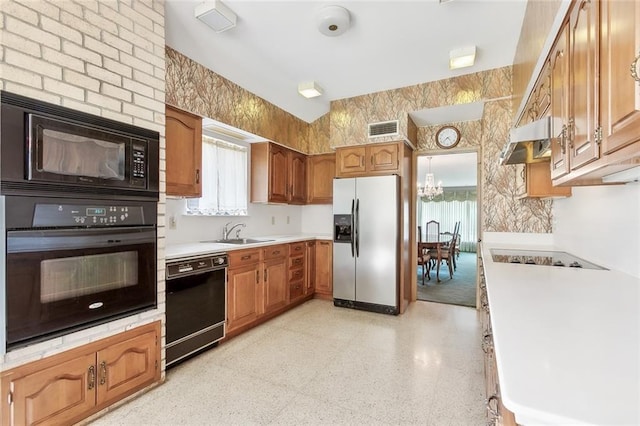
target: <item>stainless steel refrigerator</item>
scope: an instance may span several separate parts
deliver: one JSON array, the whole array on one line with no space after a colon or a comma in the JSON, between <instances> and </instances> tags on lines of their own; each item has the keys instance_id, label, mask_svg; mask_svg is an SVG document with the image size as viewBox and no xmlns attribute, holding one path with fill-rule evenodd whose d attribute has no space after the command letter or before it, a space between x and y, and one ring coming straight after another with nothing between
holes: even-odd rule
<instances>
[{"instance_id":1,"label":"stainless steel refrigerator","mask_svg":"<svg viewBox=\"0 0 640 426\"><path fill-rule=\"evenodd\" d=\"M349 178L335 178L333 184L334 242L333 265L333 295L334 305L391 314L399 314L399 267L400 231L399 176L384 176Z\"/></svg>"}]
</instances>

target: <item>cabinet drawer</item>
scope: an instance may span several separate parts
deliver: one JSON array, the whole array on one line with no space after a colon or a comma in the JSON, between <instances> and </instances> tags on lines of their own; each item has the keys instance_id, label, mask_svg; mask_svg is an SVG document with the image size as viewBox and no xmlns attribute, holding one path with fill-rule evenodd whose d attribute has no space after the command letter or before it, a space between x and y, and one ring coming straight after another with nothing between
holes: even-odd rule
<instances>
[{"instance_id":1,"label":"cabinet drawer","mask_svg":"<svg viewBox=\"0 0 640 426\"><path fill-rule=\"evenodd\" d=\"M260 260L260 249L251 249L245 250L233 251L229 252L228 258L229 262L229 267L232 268L258 263Z\"/></svg>"},{"instance_id":2,"label":"cabinet drawer","mask_svg":"<svg viewBox=\"0 0 640 426\"><path fill-rule=\"evenodd\" d=\"M300 268L304 267L304 257L305 256L301 255L300 256L290 257L289 260L289 268L291 269L296 268Z\"/></svg>"},{"instance_id":3,"label":"cabinet drawer","mask_svg":"<svg viewBox=\"0 0 640 426\"><path fill-rule=\"evenodd\" d=\"M304 287L302 281L296 281L298 282L291 283L289 287L289 296L290 300L293 300L302 296L303 296L304 292Z\"/></svg>"},{"instance_id":4,"label":"cabinet drawer","mask_svg":"<svg viewBox=\"0 0 640 426\"><path fill-rule=\"evenodd\" d=\"M266 247L263 249L264 257L264 261L283 257L287 255L287 246L283 244L281 245L275 245Z\"/></svg>"},{"instance_id":5,"label":"cabinet drawer","mask_svg":"<svg viewBox=\"0 0 640 426\"><path fill-rule=\"evenodd\" d=\"M292 256L300 255L304 253L305 249L305 242L295 242L297 243L293 243L289 244L289 255Z\"/></svg>"},{"instance_id":6,"label":"cabinet drawer","mask_svg":"<svg viewBox=\"0 0 640 426\"><path fill-rule=\"evenodd\" d=\"M289 280L290 282L294 281L301 280L304 278L304 270L301 268L296 268L298 269L293 269L289 271Z\"/></svg>"}]
</instances>

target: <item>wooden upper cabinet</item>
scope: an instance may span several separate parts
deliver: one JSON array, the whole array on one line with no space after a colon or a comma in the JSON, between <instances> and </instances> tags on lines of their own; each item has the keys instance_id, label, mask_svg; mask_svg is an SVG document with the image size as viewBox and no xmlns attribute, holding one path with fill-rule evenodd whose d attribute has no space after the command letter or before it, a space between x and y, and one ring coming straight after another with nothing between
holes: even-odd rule
<instances>
[{"instance_id":1,"label":"wooden upper cabinet","mask_svg":"<svg viewBox=\"0 0 640 426\"><path fill-rule=\"evenodd\" d=\"M333 180L335 176L336 165L335 154L321 154L307 157L307 204L331 204L333 201Z\"/></svg>"},{"instance_id":2,"label":"wooden upper cabinet","mask_svg":"<svg viewBox=\"0 0 640 426\"><path fill-rule=\"evenodd\" d=\"M336 153L336 161L337 165L336 176L341 177L376 175L392 174L400 172L400 163L402 142L394 142L390 143L371 144L354 147L337 148Z\"/></svg>"},{"instance_id":3,"label":"wooden upper cabinet","mask_svg":"<svg viewBox=\"0 0 640 426\"><path fill-rule=\"evenodd\" d=\"M569 154L569 163L572 170L576 169L599 158L600 154L599 138L597 130L599 125L598 90L599 56L599 18L600 0L580 0L573 8L569 19L570 33L570 62L569 66L570 84Z\"/></svg>"},{"instance_id":4,"label":"wooden upper cabinet","mask_svg":"<svg viewBox=\"0 0 640 426\"><path fill-rule=\"evenodd\" d=\"M190 197L200 197L202 193L201 184L202 138L202 118L193 114L166 105L166 194Z\"/></svg>"},{"instance_id":5,"label":"wooden upper cabinet","mask_svg":"<svg viewBox=\"0 0 640 426\"><path fill-rule=\"evenodd\" d=\"M568 24L564 24L550 55L550 89L551 98L550 113L552 118L551 123L551 178L557 178L565 175L569 172L568 149L569 99L569 35Z\"/></svg>"},{"instance_id":6,"label":"wooden upper cabinet","mask_svg":"<svg viewBox=\"0 0 640 426\"><path fill-rule=\"evenodd\" d=\"M336 175L341 177L345 176L365 174L366 170L366 150L365 146L354 147L340 148L336 150L336 158L337 166Z\"/></svg>"},{"instance_id":7,"label":"wooden upper cabinet","mask_svg":"<svg viewBox=\"0 0 640 426\"><path fill-rule=\"evenodd\" d=\"M281 203L286 203L288 199L289 187L289 177L288 154L288 150L276 144L269 144L268 148L269 154L269 193L268 197L270 202Z\"/></svg>"},{"instance_id":8,"label":"wooden upper cabinet","mask_svg":"<svg viewBox=\"0 0 640 426\"><path fill-rule=\"evenodd\" d=\"M306 156L302 154L271 142L252 143L251 150L251 202L261 203L304 204L306 197Z\"/></svg>"},{"instance_id":9,"label":"wooden upper cabinet","mask_svg":"<svg viewBox=\"0 0 640 426\"><path fill-rule=\"evenodd\" d=\"M640 75L640 65L637 57L640 53L640 3L636 1L603 1L601 5L600 78L600 109L603 141L602 146L603 155L611 153L630 144L640 142L640 97L639 82L635 81L630 68L635 65L636 73Z\"/></svg>"},{"instance_id":10,"label":"wooden upper cabinet","mask_svg":"<svg viewBox=\"0 0 640 426\"><path fill-rule=\"evenodd\" d=\"M521 173L522 173L523 187L524 192L520 198L554 198L571 196L572 192L571 187L553 186L550 174L549 163L548 161L524 164Z\"/></svg>"},{"instance_id":11,"label":"wooden upper cabinet","mask_svg":"<svg viewBox=\"0 0 640 426\"><path fill-rule=\"evenodd\" d=\"M290 188L288 202L291 204L305 204L306 200L306 155L293 151L289 151L288 155L289 155L288 161L289 167L289 186Z\"/></svg>"}]
</instances>

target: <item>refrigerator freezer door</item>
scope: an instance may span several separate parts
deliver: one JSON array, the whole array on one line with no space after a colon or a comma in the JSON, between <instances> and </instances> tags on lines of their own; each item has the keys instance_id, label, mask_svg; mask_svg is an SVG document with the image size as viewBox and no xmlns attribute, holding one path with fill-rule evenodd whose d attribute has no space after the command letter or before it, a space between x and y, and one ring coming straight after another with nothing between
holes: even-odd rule
<instances>
[{"instance_id":1,"label":"refrigerator freezer door","mask_svg":"<svg viewBox=\"0 0 640 426\"><path fill-rule=\"evenodd\" d=\"M351 241L346 243L334 243L333 264L333 298L351 301L355 300L355 288L356 283L355 270L355 259L352 248ZM333 190L333 211L334 215L351 215L353 206L355 201L355 178L347 179L334 179Z\"/></svg>"},{"instance_id":2,"label":"refrigerator freezer door","mask_svg":"<svg viewBox=\"0 0 640 426\"><path fill-rule=\"evenodd\" d=\"M356 280L355 301L359 302L398 307L398 281L399 213L399 176L379 176L374 177L357 178L356 185L356 201L359 205L358 225L356 229L357 243L359 254L356 259ZM334 253L337 258L344 254Z\"/></svg>"}]
</instances>

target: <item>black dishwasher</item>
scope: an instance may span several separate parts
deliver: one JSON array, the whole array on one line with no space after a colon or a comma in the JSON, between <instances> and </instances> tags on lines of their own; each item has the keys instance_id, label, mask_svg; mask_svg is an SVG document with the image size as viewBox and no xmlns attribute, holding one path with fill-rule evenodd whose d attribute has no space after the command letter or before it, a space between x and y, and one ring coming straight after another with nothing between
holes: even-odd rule
<instances>
[{"instance_id":1,"label":"black dishwasher","mask_svg":"<svg viewBox=\"0 0 640 426\"><path fill-rule=\"evenodd\" d=\"M225 335L226 305L226 271L228 264L228 257L226 253L186 258L168 261L166 267L166 364L167 368L201 351L216 345Z\"/></svg>"}]
</instances>

